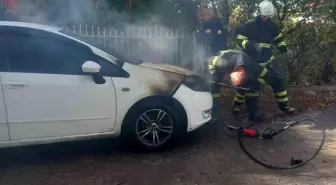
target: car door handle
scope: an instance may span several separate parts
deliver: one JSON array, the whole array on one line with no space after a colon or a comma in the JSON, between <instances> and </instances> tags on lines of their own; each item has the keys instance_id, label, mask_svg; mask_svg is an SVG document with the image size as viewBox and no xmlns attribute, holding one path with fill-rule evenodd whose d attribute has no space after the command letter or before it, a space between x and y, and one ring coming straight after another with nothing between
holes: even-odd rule
<instances>
[{"instance_id":1,"label":"car door handle","mask_svg":"<svg viewBox=\"0 0 336 185\"><path fill-rule=\"evenodd\" d=\"M5 84L8 88L23 88L28 86L28 84L24 82L9 82Z\"/></svg>"}]
</instances>

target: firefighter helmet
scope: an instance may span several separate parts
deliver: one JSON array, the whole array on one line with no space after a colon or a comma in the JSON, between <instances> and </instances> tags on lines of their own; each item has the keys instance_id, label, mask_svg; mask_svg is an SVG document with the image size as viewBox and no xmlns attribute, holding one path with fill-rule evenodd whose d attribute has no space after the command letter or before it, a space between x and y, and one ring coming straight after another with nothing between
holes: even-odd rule
<instances>
[{"instance_id":1,"label":"firefighter helmet","mask_svg":"<svg viewBox=\"0 0 336 185\"><path fill-rule=\"evenodd\" d=\"M259 5L259 10L261 15L264 16L271 17L275 14L275 10L273 5L270 1L266 0L262 1Z\"/></svg>"}]
</instances>

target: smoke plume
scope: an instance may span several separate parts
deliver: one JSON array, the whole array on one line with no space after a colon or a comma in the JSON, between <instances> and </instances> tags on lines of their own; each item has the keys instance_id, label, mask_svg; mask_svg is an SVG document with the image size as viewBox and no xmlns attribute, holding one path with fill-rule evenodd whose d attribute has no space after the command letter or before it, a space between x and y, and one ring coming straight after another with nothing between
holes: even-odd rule
<instances>
[{"instance_id":1,"label":"smoke plume","mask_svg":"<svg viewBox=\"0 0 336 185\"><path fill-rule=\"evenodd\" d=\"M152 12L162 12L161 15L152 15L144 11L142 16L133 21L127 12L121 12L114 9L108 9L107 1L101 0L25 0L19 1L19 6L14 12L15 17L20 21L37 23L61 27L68 27L71 29L75 27L76 32L83 32L83 30L78 30L81 24L81 29L85 28L89 30L94 41L97 37L104 38L111 37L105 41L97 41L103 43L109 43L108 46L126 55L139 58L149 62L158 63L166 63L180 66L190 68L199 74L205 66L204 63L205 53L204 49L195 42L191 31L182 32L179 27L171 28L164 24L162 19L171 15L165 15L165 11L166 7L157 1L153 7L151 8ZM182 10L177 10L177 16L184 16L179 14ZM123 50L120 49L122 43ZM84 30L86 35L87 30ZM114 36L112 40L111 36Z\"/></svg>"}]
</instances>

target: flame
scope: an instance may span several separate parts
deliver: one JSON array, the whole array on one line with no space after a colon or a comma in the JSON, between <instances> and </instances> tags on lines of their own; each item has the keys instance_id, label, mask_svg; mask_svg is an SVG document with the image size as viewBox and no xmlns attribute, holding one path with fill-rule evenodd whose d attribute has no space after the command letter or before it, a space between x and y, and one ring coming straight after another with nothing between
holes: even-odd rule
<instances>
[{"instance_id":1,"label":"flame","mask_svg":"<svg viewBox=\"0 0 336 185\"><path fill-rule=\"evenodd\" d=\"M233 85L237 86L242 84L244 82L245 78L245 71L241 68L238 69L230 74L231 81Z\"/></svg>"}]
</instances>

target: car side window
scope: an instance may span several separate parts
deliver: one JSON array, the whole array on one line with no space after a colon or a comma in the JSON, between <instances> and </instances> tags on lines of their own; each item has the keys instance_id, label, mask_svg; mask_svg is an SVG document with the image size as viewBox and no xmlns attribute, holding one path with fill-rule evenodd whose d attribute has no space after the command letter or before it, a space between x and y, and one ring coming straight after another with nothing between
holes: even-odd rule
<instances>
[{"instance_id":1,"label":"car side window","mask_svg":"<svg viewBox=\"0 0 336 185\"><path fill-rule=\"evenodd\" d=\"M129 74L121 68L110 62L103 58L99 56L95 55L93 58L93 61L97 62L101 67L100 73L102 76L113 77L121 77L128 78L129 76Z\"/></svg>"},{"instance_id":2,"label":"car side window","mask_svg":"<svg viewBox=\"0 0 336 185\"><path fill-rule=\"evenodd\" d=\"M7 55L9 62L10 72L42 73L53 74L85 75L81 70L82 64L90 59L91 53L86 50L73 44L71 42L67 42L50 37L35 37L30 35L20 34L11 34L6 37L6 47Z\"/></svg>"}]
</instances>

